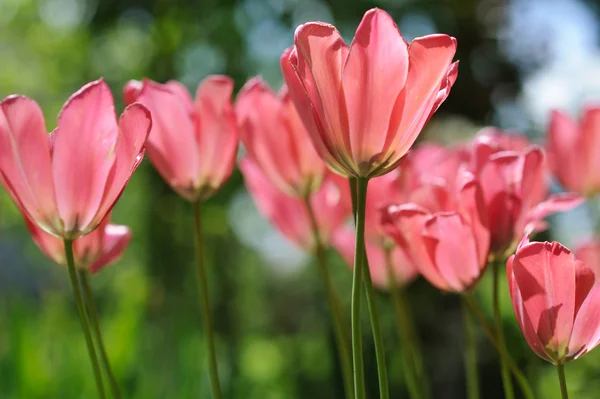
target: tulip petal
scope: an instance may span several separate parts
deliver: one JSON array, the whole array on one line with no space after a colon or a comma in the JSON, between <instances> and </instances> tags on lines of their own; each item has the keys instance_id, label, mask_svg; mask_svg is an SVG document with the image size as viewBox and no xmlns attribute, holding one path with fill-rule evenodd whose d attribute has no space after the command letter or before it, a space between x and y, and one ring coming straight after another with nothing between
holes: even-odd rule
<instances>
[{"instance_id":1,"label":"tulip petal","mask_svg":"<svg viewBox=\"0 0 600 399\"><path fill-rule=\"evenodd\" d=\"M462 292L472 286L481 276L481 270L485 267L487 259L487 251L483 257L478 252L476 238L471 227L459 213L439 213L434 215L425 223L422 234L425 246L432 263L447 285L446 290Z\"/></svg>"},{"instance_id":2,"label":"tulip petal","mask_svg":"<svg viewBox=\"0 0 600 399\"><path fill-rule=\"evenodd\" d=\"M513 270L516 284L522 296L524 310L537 332L538 337L544 346L546 352L554 361L559 361L565 356L572 328L575 308L576 286L576 269L575 258L568 249L556 242L550 243L533 242L524 246L516 253L513 263Z\"/></svg>"},{"instance_id":3,"label":"tulip petal","mask_svg":"<svg viewBox=\"0 0 600 399\"><path fill-rule=\"evenodd\" d=\"M467 221L471 227L476 246L478 257L478 263L483 266L487 260L490 247L490 235L487 211L484 200L481 187L478 182L471 176L463 185L460 192L461 202L460 200L461 214Z\"/></svg>"},{"instance_id":4,"label":"tulip petal","mask_svg":"<svg viewBox=\"0 0 600 399\"><path fill-rule=\"evenodd\" d=\"M143 158L143 149L152 127L152 121L149 110L144 106L138 103L134 103L125 109L119 120L119 133L114 151L116 155L115 164L107 182L102 203L95 218L98 222L104 219L111 210L125 188L131 176L136 169Z\"/></svg>"},{"instance_id":5,"label":"tulip petal","mask_svg":"<svg viewBox=\"0 0 600 399\"><path fill-rule=\"evenodd\" d=\"M90 225L101 203L107 179L115 161L114 149L118 133L112 95L109 88L101 79L88 84L73 95L64 106L58 118L58 125L53 135L54 139L52 163L52 171L54 179L58 209L64 225L65 232L71 239L88 232L95 227Z\"/></svg>"},{"instance_id":6,"label":"tulip petal","mask_svg":"<svg viewBox=\"0 0 600 399\"><path fill-rule=\"evenodd\" d=\"M49 140L42 113L38 105L31 99L21 96L11 96L3 100L0 104L0 172L9 191L22 209L34 222L47 231L51 231L56 234L63 230L58 217L51 167Z\"/></svg>"},{"instance_id":7,"label":"tulip petal","mask_svg":"<svg viewBox=\"0 0 600 399\"><path fill-rule=\"evenodd\" d=\"M233 90L233 82L231 78L221 75L214 75L208 77L201 82L196 91L196 109L199 121L198 136L198 147L202 153L199 159L199 183L203 186L200 190L208 190L203 198L210 195L224 183L232 173L237 153L238 133L231 99Z\"/></svg>"},{"instance_id":8,"label":"tulip petal","mask_svg":"<svg viewBox=\"0 0 600 399\"><path fill-rule=\"evenodd\" d=\"M120 258L131 240L132 236L130 229L126 226L121 225L107 224L104 228L104 237L101 250L98 259L89 266L89 270L93 275L106 266L113 263Z\"/></svg>"},{"instance_id":9,"label":"tulip petal","mask_svg":"<svg viewBox=\"0 0 600 399\"><path fill-rule=\"evenodd\" d=\"M581 149L584 153L579 155L585 161L584 169L579 171L579 174L584 176L583 181L584 187L590 192L594 192L600 188L600 177L596 171L600 170L600 158L598 155L600 148L600 107L596 106L586 108L581 123ZM568 162L572 162L573 156L571 156Z\"/></svg>"},{"instance_id":10,"label":"tulip petal","mask_svg":"<svg viewBox=\"0 0 600 399\"><path fill-rule=\"evenodd\" d=\"M351 45L343 72L342 82L348 114L348 123L352 155L359 168L366 168L363 174L367 173L373 162L386 150L383 146L387 136L390 119L396 100L406 83L409 65L408 47L391 16L381 9L371 9L366 13L357 29L355 37Z\"/></svg>"},{"instance_id":11,"label":"tulip petal","mask_svg":"<svg viewBox=\"0 0 600 399\"><path fill-rule=\"evenodd\" d=\"M409 70L405 88L403 93L404 101L398 103L393 112L389 128L388 138L385 147L396 153L396 157L403 157L414 142L429 118L434 106L440 106L436 102L442 84L447 85L449 67L456 51L456 39L446 35L436 34L414 39L408 47L409 57Z\"/></svg>"},{"instance_id":12,"label":"tulip petal","mask_svg":"<svg viewBox=\"0 0 600 399\"><path fill-rule=\"evenodd\" d=\"M586 296L578 312L575 317L571 339L569 343L569 358L577 359L598 345L600 338L600 284L596 283Z\"/></svg>"},{"instance_id":13,"label":"tulip petal","mask_svg":"<svg viewBox=\"0 0 600 399\"><path fill-rule=\"evenodd\" d=\"M580 205L584 202L584 198L577 194L573 193L560 193L558 194L554 194L548 197L548 199L538 204L527 212L527 214L524 220L524 226L517 225L515 233L517 235L521 234L531 225L536 227L536 223L542 220L546 217L557 212L565 212L573 209ZM540 231L536 229L533 231Z\"/></svg>"},{"instance_id":14,"label":"tulip petal","mask_svg":"<svg viewBox=\"0 0 600 399\"><path fill-rule=\"evenodd\" d=\"M193 103L182 100L181 89L173 89L173 85L161 85L149 80L145 80L139 96L136 101L142 104L152 113L152 129L146 145L148 155L154 166L166 182L183 195L183 193L193 192L198 179L199 168L198 163L198 144L193 116Z\"/></svg>"},{"instance_id":15,"label":"tulip petal","mask_svg":"<svg viewBox=\"0 0 600 399\"><path fill-rule=\"evenodd\" d=\"M585 169L585 158L581 153L585 150L579 133L577 124L566 114L557 110L552 111L548 133L548 149L550 165L553 172L563 186L570 190L582 192L584 183L583 179L585 175L581 172ZM574 157L570 154L580 154Z\"/></svg>"},{"instance_id":16,"label":"tulip petal","mask_svg":"<svg viewBox=\"0 0 600 399\"><path fill-rule=\"evenodd\" d=\"M342 80L342 73L348 52L348 48L335 27L331 25L322 23L308 23L299 26L296 30L294 40L297 52L294 59L296 63L292 64L312 104L320 123L326 131L320 136L325 146L335 159L336 163L340 163L349 170L356 170L355 166L350 155L350 139L343 133L348 131L347 111L343 93Z\"/></svg>"},{"instance_id":17,"label":"tulip petal","mask_svg":"<svg viewBox=\"0 0 600 399\"><path fill-rule=\"evenodd\" d=\"M528 344L535 353L542 358L550 362L554 362L548 356L544 350L544 346L540 340L527 312L525 310L521 293L515 279L513 267L514 259L514 255L508 259L506 273L507 273L508 285L514 312L520 328Z\"/></svg>"}]
</instances>

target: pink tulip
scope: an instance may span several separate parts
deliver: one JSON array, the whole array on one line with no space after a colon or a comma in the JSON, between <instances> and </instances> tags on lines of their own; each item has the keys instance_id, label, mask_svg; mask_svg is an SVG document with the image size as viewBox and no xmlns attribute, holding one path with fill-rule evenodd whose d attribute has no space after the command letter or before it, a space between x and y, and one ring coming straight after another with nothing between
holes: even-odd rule
<instances>
[{"instance_id":1,"label":"pink tulip","mask_svg":"<svg viewBox=\"0 0 600 399\"><path fill-rule=\"evenodd\" d=\"M589 267L593 270L596 275L600 275L600 237L594 237L578 245L574 252L576 258L582 261Z\"/></svg>"},{"instance_id":2,"label":"pink tulip","mask_svg":"<svg viewBox=\"0 0 600 399\"><path fill-rule=\"evenodd\" d=\"M143 148L151 128L151 120L149 111L140 104L133 104L127 107L117 123L114 112L113 98L109 89L102 79L86 85L69 98L58 117L58 127L48 136L41 109L33 100L22 96L9 96L0 103L0 171L7 188L24 214L43 230L63 239L75 239L93 231L108 214L123 191L130 177L143 158Z\"/></svg>"},{"instance_id":3,"label":"pink tulip","mask_svg":"<svg viewBox=\"0 0 600 399\"><path fill-rule=\"evenodd\" d=\"M109 224L107 218L94 231L74 241L73 246L75 264L77 268L87 269L92 273L96 273L108 265L118 260L122 255L131 240L131 232L128 226ZM35 242L42 251L57 264L63 265L67 266L63 242L59 239L47 233L41 229L34 223L26 218L26 224Z\"/></svg>"},{"instance_id":4,"label":"pink tulip","mask_svg":"<svg viewBox=\"0 0 600 399\"><path fill-rule=\"evenodd\" d=\"M569 190L588 196L594 195L600 191L600 106L594 106L586 109L579 125L566 114L557 110L553 111L548 132L548 147L550 168L562 186Z\"/></svg>"},{"instance_id":5,"label":"pink tulip","mask_svg":"<svg viewBox=\"0 0 600 399\"><path fill-rule=\"evenodd\" d=\"M314 252L316 242L313 234L309 216L305 203L302 199L284 194L267 179L261 170L248 156L238 162L248 190L260 212L287 238L302 248L310 252ZM319 238L322 245L327 246L334 230L338 228L349 216L351 212L350 196L347 182L340 177L329 173L325 178L321 187L311 195L310 200L319 232Z\"/></svg>"},{"instance_id":6,"label":"pink tulip","mask_svg":"<svg viewBox=\"0 0 600 399\"><path fill-rule=\"evenodd\" d=\"M464 175L457 196L455 210L431 213L426 209L414 204L391 206L382 211L382 223L388 234L410 257L420 273L433 285L442 290L454 292L463 292L470 289L480 278L487 264L490 239L490 232L488 228L487 215L480 185L472 176Z\"/></svg>"},{"instance_id":7,"label":"pink tulip","mask_svg":"<svg viewBox=\"0 0 600 399\"><path fill-rule=\"evenodd\" d=\"M233 81L227 76L210 76L200 83L197 89L195 102L184 87L179 82L171 81L165 84L159 84L150 80L128 82L124 88L124 97L126 104L135 101L142 103L152 112L154 123L147 145L148 156L165 181L181 196L189 201L205 200L216 192L231 175L237 154L238 134L231 99L233 88Z\"/></svg>"},{"instance_id":8,"label":"pink tulip","mask_svg":"<svg viewBox=\"0 0 600 399\"><path fill-rule=\"evenodd\" d=\"M431 35L415 39L409 44L405 42L391 16L381 9L371 9L364 15L349 49L334 26L318 22L305 23L297 28L294 40L295 46L283 53L281 61L282 70L293 100L318 152L331 169L342 175L356 177L373 177L384 174L395 168L411 147L425 124L446 98L457 76L458 64L452 62L456 49L456 39L446 35Z\"/></svg>"},{"instance_id":9,"label":"pink tulip","mask_svg":"<svg viewBox=\"0 0 600 399\"><path fill-rule=\"evenodd\" d=\"M240 132L240 137L249 156L261 169L266 177L277 187L287 194L302 197L310 194L320 186L325 172L325 165L311 143L307 132L293 104L286 86L283 86L277 95L268 85L259 78L253 78L247 82L238 95L236 102L236 111Z\"/></svg>"},{"instance_id":10,"label":"pink tulip","mask_svg":"<svg viewBox=\"0 0 600 399\"><path fill-rule=\"evenodd\" d=\"M388 256L384 247L372 241L365 242L368 261L373 285L383 290L394 288L392 282L398 285L404 285L409 283L417 277L417 269L410 258L400 246L392 246L389 250L390 252ZM340 228L335 231L332 240L332 245L340 254L349 267L352 268L354 263L355 237L354 229L349 228ZM390 277L390 267L393 274Z\"/></svg>"},{"instance_id":11,"label":"pink tulip","mask_svg":"<svg viewBox=\"0 0 600 399\"><path fill-rule=\"evenodd\" d=\"M516 244L515 240L527 233L545 229L546 225L543 220L546 216L559 211L567 211L581 204L583 200L580 196L570 193L550 195L546 200L548 192L544 154L541 148L532 145L522 152L500 150L483 141L477 141L474 146L474 168L483 189L492 236L492 251L499 254L503 254Z\"/></svg>"},{"instance_id":12,"label":"pink tulip","mask_svg":"<svg viewBox=\"0 0 600 399\"><path fill-rule=\"evenodd\" d=\"M516 318L528 344L537 355L554 364L562 364L580 357L595 347L600 341L600 286L597 271L581 260L577 259L567 248L556 242L533 242L529 243L525 240L519 247L516 253L507 261L507 271L510 293Z\"/></svg>"}]
</instances>

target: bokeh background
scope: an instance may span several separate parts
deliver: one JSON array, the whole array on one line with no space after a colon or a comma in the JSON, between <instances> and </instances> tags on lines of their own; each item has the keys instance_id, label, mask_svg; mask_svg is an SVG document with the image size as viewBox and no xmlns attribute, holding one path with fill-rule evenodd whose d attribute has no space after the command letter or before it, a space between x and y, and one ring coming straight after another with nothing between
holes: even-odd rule
<instances>
[{"instance_id":1,"label":"bokeh background","mask_svg":"<svg viewBox=\"0 0 600 399\"><path fill-rule=\"evenodd\" d=\"M311 19L332 22L349 41L364 11L374 6L384 8L394 17L407 40L437 31L458 37L459 78L449 98L425 130L423 138L447 142L472 135L481 126L490 124L519 131L541 141L551 107L562 108L577 116L585 102L600 98L599 3L582 0L333 0L105 0L0 0L0 98L17 92L35 98L46 112L48 129L54 128L58 111L70 94L87 82L103 76L114 91L118 110L122 109L121 89L127 80L146 76L158 81L178 79L192 89L209 73L231 74L238 90L249 77L259 74L274 86L282 84L278 61L281 51L292 44L294 27ZM218 339L219 366L225 397L247 399L342 398L342 385L323 289L311 259L283 239L258 214L237 171L226 186L204 206L207 258L210 274L210 294ZM143 162L114 211L113 221L131 226L135 237L123 259L93 278L109 354L126 398L209 398L203 339L194 277L191 208L163 183L148 161ZM94 384L66 272L45 258L31 240L7 194L0 191L0 399L95 398ZM420 279L407 289L423 343L435 398L464 398L462 319L457 297L441 294ZM503 316L512 355L527 372L540 398L558 398L554 370L530 352L514 319L507 293L503 291ZM379 298L393 397L406 397L396 327L388 297L382 292ZM573 398L597 398L600 390L600 350L566 367ZM588 213L597 204L589 204L553 220L550 234L570 245L589 235L596 225ZM496 353L480 333L479 357L483 398L502 398ZM350 271L333 250L328 255L335 282L349 310ZM365 362L371 398L377 393L375 358L365 318ZM490 280L483 279L477 294L490 316Z\"/></svg>"}]
</instances>

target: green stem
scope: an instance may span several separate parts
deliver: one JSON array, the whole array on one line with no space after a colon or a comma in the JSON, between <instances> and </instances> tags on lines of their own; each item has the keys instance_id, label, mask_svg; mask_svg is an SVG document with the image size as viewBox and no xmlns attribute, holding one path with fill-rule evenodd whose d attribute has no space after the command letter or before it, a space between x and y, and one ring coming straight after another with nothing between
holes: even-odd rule
<instances>
[{"instance_id":1,"label":"green stem","mask_svg":"<svg viewBox=\"0 0 600 399\"><path fill-rule=\"evenodd\" d=\"M314 255L317 261L328 299L339 357L344 385L345 393L347 398L353 398L352 366L350 358L349 343L346 335L344 331L344 326L341 308L339 298L331 281L327 264L325 249L320 237L318 228L312 207L310 203L310 197L306 196L304 199L308 214L315 243Z\"/></svg>"},{"instance_id":2,"label":"green stem","mask_svg":"<svg viewBox=\"0 0 600 399\"><path fill-rule=\"evenodd\" d=\"M365 251L363 262L364 270L363 275L365 282L367 302L369 309L372 330L376 354L376 361L377 365L380 394L380 399L389 399L389 391L387 371L385 357L385 353L382 335L380 325L379 317L376 305L376 297L372 283L367 256ZM366 190L366 183L365 185L365 192Z\"/></svg>"},{"instance_id":3,"label":"green stem","mask_svg":"<svg viewBox=\"0 0 600 399\"><path fill-rule=\"evenodd\" d=\"M222 395L219 381L216 354L211 318L209 301L208 288L206 273L204 262L202 226L201 219L201 201L197 201L193 207L194 211L196 255L197 273L197 281L201 304L201 310L206 338L208 353L208 364L211 389L213 398L220 399Z\"/></svg>"},{"instance_id":4,"label":"green stem","mask_svg":"<svg viewBox=\"0 0 600 399\"><path fill-rule=\"evenodd\" d=\"M390 291L398 325L398 333L401 344L403 360L406 370L406 378L408 389L412 399L430 398L428 381L423 368L423 362L421 352L421 348L409 308L408 303L404 297L404 291L403 287L397 287L398 284L393 273L390 250L386 248L386 261L390 282Z\"/></svg>"},{"instance_id":5,"label":"green stem","mask_svg":"<svg viewBox=\"0 0 600 399\"><path fill-rule=\"evenodd\" d=\"M479 321L486 335L496 350L500 355L500 346L493 328L487 321L483 313L470 294L464 294L463 297L472 313ZM526 399L535 399L535 396L531 387L527 379L512 358L508 354L505 358L507 365L515 377Z\"/></svg>"},{"instance_id":6,"label":"green stem","mask_svg":"<svg viewBox=\"0 0 600 399\"><path fill-rule=\"evenodd\" d=\"M367 179L358 179L356 209L356 233L354 263L352 287L351 317L352 333L352 345L354 372L355 399L365 399L365 387L361 332L361 321L360 317L362 281L363 273L363 266L365 255L364 237Z\"/></svg>"},{"instance_id":7,"label":"green stem","mask_svg":"<svg viewBox=\"0 0 600 399\"><path fill-rule=\"evenodd\" d=\"M92 339L92 337L89 320L86 311L79 285L75 265L73 250L73 240L64 239L64 247L68 270L73 292L80 321L88 351L88 353L92 366L99 397L103 399L106 397L105 394L100 367Z\"/></svg>"},{"instance_id":8,"label":"green stem","mask_svg":"<svg viewBox=\"0 0 600 399\"><path fill-rule=\"evenodd\" d=\"M558 378L559 380L562 398L563 399L568 399L568 393L566 379L564 368L564 364L559 364L555 367L557 367Z\"/></svg>"},{"instance_id":9,"label":"green stem","mask_svg":"<svg viewBox=\"0 0 600 399\"><path fill-rule=\"evenodd\" d=\"M469 306L463 294L463 314L465 334L465 347L464 358L468 399L479 399L480 395L479 390L478 371L476 345L476 333L471 315L469 313Z\"/></svg>"},{"instance_id":10,"label":"green stem","mask_svg":"<svg viewBox=\"0 0 600 399\"><path fill-rule=\"evenodd\" d=\"M505 399L514 399L514 390L506 359L507 355L507 351L501 318L499 298L499 268L498 261L492 261L493 281L493 308L495 327L499 349L499 354L501 370L501 374L503 383Z\"/></svg>"},{"instance_id":11,"label":"green stem","mask_svg":"<svg viewBox=\"0 0 600 399\"><path fill-rule=\"evenodd\" d=\"M92 327L99 350L100 358L103 363L106 372L109 378L110 385L112 394L114 399L120 399L121 395L117 381L113 373L103 340L97 309L89 280L89 272L86 270L79 270L79 275L88 312L89 312Z\"/></svg>"}]
</instances>

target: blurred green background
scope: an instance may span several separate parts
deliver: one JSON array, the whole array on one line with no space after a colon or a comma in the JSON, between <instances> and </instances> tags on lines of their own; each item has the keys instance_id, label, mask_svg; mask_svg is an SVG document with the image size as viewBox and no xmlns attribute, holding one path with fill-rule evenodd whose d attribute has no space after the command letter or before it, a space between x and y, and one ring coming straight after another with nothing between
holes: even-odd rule
<instances>
[{"instance_id":1,"label":"blurred green background","mask_svg":"<svg viewBox=\"0 0 600 399\"><path fill-rule=\"evenodd\" d=\"M386 9L395 18L406 39L438 31L458 37L459 78L448 100L427 128L423 137L447 142L472 134L485 123L523 131L535 139L542 137L549 109L560 106L576 115L584 102L600 94L598 3L580 0L379 0L239 0L0 0L0 97L19 92L37 100L45 111L48 129L54 129L57 113L70 94L87 82L103 75L115 94L118 110L122 109L121 89L127 80L146 76L158 81L178 79L192 89L209 73L231 74L238 90L249 77L259 74L276 87L281 83L278 56L292 42L295 26L312 19L332 22L349 41L363 13L373 5ZM261 219L243 187L241 176L236 171L230 181L203 209L212 308L218 340L219 365L224 397L249 399L342 398L342 384L323 290L312 260L284 240ZM126 399L209 398L203 339L194 277L191 208L163 183L148 161L144 161L112 214L115 222L131 226L135 237L123 259L93 278L109 354ZM0 399L95 398L94 384L66 272L46 259L32 242L7 194L1 191L0 274ZM423 342L435 398L464 398L462 319L457 297L441 294L420 279L407 289ZM553 368L532 354L517 327L505 287L502 306L511 353L527 372L541 399L559 397ZM407 397L392 309L385 292L379 298L393 397ZM571 393L574 398L597 398L600 390L600 350L566 367ZM497 357L481 333L479 355L483 398L503 398ZM570 245L593 230L592 222L581 209L553 220L552 234ZM350 272L333 250L329 255L333 277L349 314ZM370 398L377 393L375 360L365 311L365 360ZM478 289L479 298L490 316L490 282L486 277Z\"/></svg>"}]
</instances>

